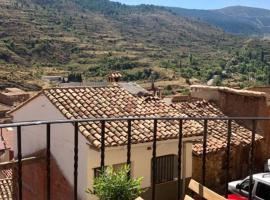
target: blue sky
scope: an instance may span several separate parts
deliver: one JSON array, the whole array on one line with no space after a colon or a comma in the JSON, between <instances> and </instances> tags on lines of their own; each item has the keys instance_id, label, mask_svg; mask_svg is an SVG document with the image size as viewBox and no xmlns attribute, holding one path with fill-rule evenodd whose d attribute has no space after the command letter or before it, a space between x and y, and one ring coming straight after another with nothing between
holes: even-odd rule
<instances>
[{"instance_id":1,"label":"blue sky","mask_svg":"<svg viewBox=\"0 0 270 200\"><path fill-rule=\"evenodd\" d=\"M145 4L150 4L166 6L170 6L186 8L203 9L213 9L222 8L228 6L239 5L264 8L269 9L270 9L270 0L114 0L112 1L117 1L123 3L132 5Z\"/></svg>"}]
</instances>

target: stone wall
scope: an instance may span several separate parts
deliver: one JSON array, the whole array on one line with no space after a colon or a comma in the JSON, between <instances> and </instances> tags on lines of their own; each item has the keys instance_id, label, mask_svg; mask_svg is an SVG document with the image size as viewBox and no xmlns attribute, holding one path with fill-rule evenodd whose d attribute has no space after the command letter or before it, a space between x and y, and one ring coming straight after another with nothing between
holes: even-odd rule
<instances>
[{"instance_id":1,"label":"stone wall","mask_svg":"<svg viewBox=\"0 0 270 200\"><path fill-rule=\"evenodd\" d=\"M213 153L207 154L206 159L206 186L218 193L223 194L225 193L226 179L226 158L227 160L226 150L217 153ZM230 170L229 181L238 180L245 178L249 175L249 146L243 147L239 146L232 149L230 157ZM198 156L194 155L193 158L193 174L192 178L193 178L199 182L201 182L202 172L202 156ZM255 165L255 172L261 172L263 169L263 165ZM262 157L256 156L254 161L258 163L262 163ZM261 147L257 146L255 155L260 155Z\"/></svg>"},{"instance_id":2,"label":"stone wall","mask_svg":"<svg viewBox=\"0 0 270 200\"><path fill-rule=\"evenodd\" d=\"M268 86L255 86L250 88L249 88L246 90L261 92L263 92L267 94L270 94L270 87Z\"/></svg>"},{"instance_id":3,"label":"stone wall","mask_svg":"<svg viewBox=\"0 0 270 200\"><path fill-rule=\"evenodd\" d=\"M42 161L38 161L30 164L25 165L24 164L22 168L23 180L23 199L25 199L46 200L46 192L47 184L46 179L47 175L46 168L46 162L47 161L43 160ZM73 198L73 189L62 174L57 164L54 159L51 159L51 199L58 200L72 200Z\"/></svg>"},{"instance_id":4,"label":"stone wall","mask_svg":"<svg viewBox=\"0 0 270 200\"><path fill-rule=\"evenodd\" d=\"M192 85L190 88L190 92L191 97L195 98L204 99L208 101L211 101L218 102L220 97L219 96L219 92L217 88L217 87L206 86L196 85Z\"/></svg>"},{"instance_id":5,"label":"stone wall","mask_svg":"<svg viewBox=\"0 0 270 200\"><path fill-rule=\"evenodd\" d=\"M0 93L0 103L2 103L6 105L12 106L16 104L17 103L21 103L25 101L30 98L30 95L27 93L23 94L11 95L3 93Z\"/></svg>"},{"instance_id":6,"label":"stone wall","mask_svg":"<svg viewBox=\"0 0 270 200\"><path fill-rule=\"evenodd\" d=\"M270 117L270 106L268 106L268 95L263 92L244 90L238 90L225 87L216 87L202 86L196 85L191 87L192 92L191 95L195 97L204 99L208 101L214 101L220 108L225 115L232 117ZM270 120L266 121L257 121L257 133L264 137L263 154L265 159L270 158ZM252 121L248 120L244 121L237 121L241 124L250 129L252 129Z\"/></svg>"}]
</instances>

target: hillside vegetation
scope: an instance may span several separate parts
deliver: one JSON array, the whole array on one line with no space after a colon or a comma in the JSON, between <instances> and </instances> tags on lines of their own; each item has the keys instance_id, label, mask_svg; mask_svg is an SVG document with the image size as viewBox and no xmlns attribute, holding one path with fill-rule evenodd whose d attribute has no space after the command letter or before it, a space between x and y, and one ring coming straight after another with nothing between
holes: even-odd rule
<instances>
[{"instance_id":1,"label":"hillside vegetation","mask_svg":"<svg viewBox=\"0 0 270 200\"><path fill-rule=\"evenodd\" d=\"M260 74L260 81L264 84L267 80L267 73L262 74L267 70L269 45L269 41L254 40L230 35L205 23L179 16L172 12L160 7L143 5L139 6L127 6L105 0L0 0L0 76L3 85L9 82L35 84L43 74L57 74L66 75L73 72L80 72L84 79L95 80L101 80L111 71L122 71L125 80L150 80L153 73L156 79L165 80L177 80L183 78L188 79L195 78L204 83L215 75L219 75L222 80L216 81L224 84L237 83L244 76L254 77L253 79L249 78L247 82L257 82L257 75ZM237 66L251 65L254 61L261 67L259 72L256 67L252 75L248 69L245 75ZM12 74L8 79L5 73ZM263 61L261 55L263 51ZM225 70L226 76L223 76Z\"/></svg>"},{"instance_id":2,"label":"hillside vegetation","mask_svg":"<svg viewBox=\"0 0 270 200\"><path fill-rule=\"evenodd\" d=\"M174 12L180 16L190 17L194 19L208 23L212 25L220 28L225 31L230 33L237 34L256 36L270 36L270 10L265 9L248 7L240 6L232 6L221 9L215 10L198 10L194 9L172 8L168 9Z\"/></svg>"}]
</instances>

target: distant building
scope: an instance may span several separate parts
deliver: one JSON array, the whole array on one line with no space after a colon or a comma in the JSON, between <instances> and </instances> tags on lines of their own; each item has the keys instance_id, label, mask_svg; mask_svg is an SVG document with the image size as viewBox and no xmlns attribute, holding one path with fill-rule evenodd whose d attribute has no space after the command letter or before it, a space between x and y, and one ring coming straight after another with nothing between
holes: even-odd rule
<instances>
[{"instance_id":1,"label":"distant building","mask_svg":"<svg viewBox=\"0 0 270 200\"><path fill-rule=\"evenodd\" d=\"M69 82L61 83L60 82L59 87L77 87L82 86L97 87L104 87L109 85L111 83L109 83L105 81L97 81L95 82L91 81L85 81L81 82Z\"/></svg>"},{"instance_id":2,"label":"distant building","mask_svg":"<svg viewBox=\"0 0 270 200\"><path fill-rule=\"evenodd\" d=\"M0 92L0 103L10 106L14 106L25 101L30 98L30 94L20 89L16 88L6 88L5 90Z\"/></svg>"},{"instance_id":3,"label":"distant building","mask_svg":"<svg viewBox=\"0 0 270 200\"><path fill-rule=\"evenodd\" d=\"M64 77L60 76L42 76L42 80L44 81L58 83L63 82L64 79L65 81Z\"/></svg>"},{"instance_id":4,"label":"distant building","mask_svg":"<svg viewBox=\"0 0 270 200\"><path fill-rule=\"evenodd\" d=\"M11 117L7 115L7 112L11 110L12 108L9 106L4 105L0 104L0 123L10 122L11 121Z\"/></svg>"},{"instance_id":5,"label":"distant building","mask_svg":"<svg viewBox=\"0 0 270 200\"><path fill-rule=\"evenodd\" d=\"M107 80L108 78L108 82L119 82L121 80L122 76L123 75L119 72L113 72L109 74L108 73Z\"/></svg>"},{"instance_id":6,"label":"distant building","mask_svg":"<svg viewBox=\"0 0 270 200\"><path fill-rule=\"evenodd\" d=\"M151 94L151 93L138 84L134 82L119 82L118 85L129 92L134 95L143 96L150 96Z\"/></svg>"}]
</instances>

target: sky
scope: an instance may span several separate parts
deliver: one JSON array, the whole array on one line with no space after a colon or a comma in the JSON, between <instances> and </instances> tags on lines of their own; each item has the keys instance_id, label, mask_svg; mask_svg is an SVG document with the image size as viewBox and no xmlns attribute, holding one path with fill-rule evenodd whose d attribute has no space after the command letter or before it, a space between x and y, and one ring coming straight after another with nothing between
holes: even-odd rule
<instances>
[{"instance_id":1,"label":"sky","mask_svg":"<svg viewBox=\"0 0 270 200\"><path fill-rule=\"evenodd\" d=\"M112 1L117 1L123 3L131 5L146 4L151 4L165 6L180 7L184 8L201 9L217 9L229 6L240 5L244 6L257 7L261 8L270 9L270 0L114 0Z\"/></svg>"}]
</instances>

